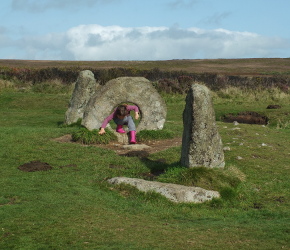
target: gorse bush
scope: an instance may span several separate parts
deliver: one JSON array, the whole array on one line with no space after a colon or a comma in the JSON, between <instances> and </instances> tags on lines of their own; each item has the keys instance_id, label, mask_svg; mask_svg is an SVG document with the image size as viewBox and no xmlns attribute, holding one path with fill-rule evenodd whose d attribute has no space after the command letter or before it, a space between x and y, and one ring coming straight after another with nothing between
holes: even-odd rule
<instances>
[{"instance_id":1,"label":"gorse bush","mask_svg":"<svg viewBox=\"0 0 290 250\"><path fill-rule=\"evenodd\" d=\"M116 136L110 131L108 130L107 129L105 134L101 135L98 134L99 130L93 129L95 130L89 130L85 128L81 128L77 131L72 133L72 140L76 142L79 142L85 144L107 144L111 141L116 140Z\"/></svg>"}]
</instances>

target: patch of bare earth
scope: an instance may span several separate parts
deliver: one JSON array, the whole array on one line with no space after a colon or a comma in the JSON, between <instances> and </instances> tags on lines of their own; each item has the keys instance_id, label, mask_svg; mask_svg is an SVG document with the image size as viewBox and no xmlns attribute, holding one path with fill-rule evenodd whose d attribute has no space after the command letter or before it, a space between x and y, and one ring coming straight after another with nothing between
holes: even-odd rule
<instances>
[{"instance_id":1,"label":"patch of bare earth","mask_svg":"<svg viewBox=\"0 0 290 250\"><path fill-rule=\"evenodd\" d=\"M149 154L165 150L172 147L180 146L182 143L182 138L175 138L171 139L157 140L146 141L145 143L141 142L130 147L128 147L124 145L117 142L111 142L108 144L94 144L89 146L94 146L109 149L114 151L118 154L121 155L130 154L130 152L135 151L145 151ZM72 135L68 134L61 137L53 139L55 141L62 143L74 143L81 144L77 142L72 142ZM142 149L142 145L144 145L144 149ZM87 146L88 145L82 144L81 145Z\"/></svg>"},{"instance_id":2,"label":"patch of bare earth","mask_svg":"<svg viewBox=\"0 0 290 250\"><path fill-rule=\"evenodd\" d=\"M32 162L24 163L24 164L19 166L18 169L24 172L30 172L43 171L47 171L53 169L53 167L47 163L46 162L36 161L30 161ZM60 166L58 167L60 168L75 168L78 166L74 164L68 164L70 165Z\"/></svg>"},{"instance_id":3,"label":"patch of bare earth","mask_svg":"<svg viewBox=\"0 0 290 250\"><path fill-rule=\"evenodd\" d=\"M222 120L225 122L232 122L236 121L240 123L251 124L256 124L267 125L269 120L269 118L265 116L259 114L259 113L251 111L244 111L246 112L241 112L236 115L231 114L227 114L222 117Z\"/></svg>"},{"instance_id":4,"label":"patch of bare earth","mask_svg":"<svg viewBox=\"0 0 290 250\"><path fill-rule=\"evenodd\" d=\"M26 172L45 171L47 171L52 169L52 165L51 167L48 163L37 161L30 161L32 162L26 163L18 167L19 170Z\"/></svg>"}]
</instances>

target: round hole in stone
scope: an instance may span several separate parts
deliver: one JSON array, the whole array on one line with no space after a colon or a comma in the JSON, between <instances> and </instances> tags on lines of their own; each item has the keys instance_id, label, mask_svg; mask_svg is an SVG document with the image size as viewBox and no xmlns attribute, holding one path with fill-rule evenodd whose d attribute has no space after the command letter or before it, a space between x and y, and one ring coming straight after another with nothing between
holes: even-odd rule
<instances>
[{"instance_id":1,"label":"round hole in stone","mask_svg":"<svg viewBox=\"0 0 290 250\"><path fill-rule=\"evenodd\" d=\"M110 114L113 113L116 108L120 105L125 104L130 105L134 105L138 107L139 111L139 118L137 121L135 118L135 112L133 111L130 112L130 114L132 117L136 126L136 131L138 127L138 126L142 119L142 112L140 108L136 103L130 102L122 102L117 105L111 110ZM115 130L117 126L113 120L113 118L109 123L110 127L114 130ZM127 126L125 124L124 128L126 131Z\"/></svg>"}]
</instances>

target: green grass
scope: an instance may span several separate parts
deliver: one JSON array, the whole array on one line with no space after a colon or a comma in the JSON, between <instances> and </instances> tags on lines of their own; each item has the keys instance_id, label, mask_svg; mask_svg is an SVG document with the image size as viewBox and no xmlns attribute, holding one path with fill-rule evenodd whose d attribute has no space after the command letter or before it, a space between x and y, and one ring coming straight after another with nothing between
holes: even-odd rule
<instances>
[{"instance_id":1,"label":"green grass","mask_svg":"<svg viewBox=\"0 0 290 250\"><path fill-rule=\"evenodd\" d=\"M138 140L145 142L149 140L156 140L165 139L174 138L173 133L174 132L170 131L164 129L162 130L143 130L138 133Z\"/></svg>"},{"instance_id":2,"label":"green grass","mask_svg":"<svg viewBox=\"0 0 290 250\"><path fill-rule=\"evenodd\" d=\"M52 140L63 135L76 133L80 127L61 126L70 96L66 94L50 94L10 90L0 92L0 216L0 249L200 249L290 249L290 224L289 215L290 195L289 166L290 130L288 126L267 126L241 124L236 126L218 121L217 123L224 145L230 147L231 151L225 151L226 166L224 170L200 169L186 169L179 165L181 147L175 147L153 154L146 160L136 157L123 157L108 149L74 143L62 143ZM115 176L140 177L145 173L159 169L166 171L156 180L187 185L198 185L219 190L223 198L202 204L176 204L155 193L141 193L127 186L112 186L107 183L107 179ZM277 118L285 125L289 118L286 114L290 112L289 99L279 99L283 110L266 110L265 105L269 103L261 98L255 102L241 95L235 97L238 103L233 98L215 96L214 105L217 117L225 113L250 110L268 114L277 125ZM163 95L169 111L164 129L174 136L180 137L182 133L182 116L185 96ZM22 172L16 167L34 160L46 162L53 166L53 170L40 172ZM75 168L62 167L70 164L77 164ZM157 160L166 159L165 163Z\"/></svg>"},{"instance_id":3,"label":"green grass","mask_svg":"<svg viewBox=\"0 0 290 250\"><path fill-rule=\"evenodd\" d=\"M95 129L91 131L86 128L80 128L79 130L72 133L72 139L73 141L81 143L90 145L91 144L107 144L111 141L112 141L116 140L116 136L114 135L112 131L106 130L106 133L102 135L98 135L99 132L100 131Z\"/></svg>"}]
</instances>

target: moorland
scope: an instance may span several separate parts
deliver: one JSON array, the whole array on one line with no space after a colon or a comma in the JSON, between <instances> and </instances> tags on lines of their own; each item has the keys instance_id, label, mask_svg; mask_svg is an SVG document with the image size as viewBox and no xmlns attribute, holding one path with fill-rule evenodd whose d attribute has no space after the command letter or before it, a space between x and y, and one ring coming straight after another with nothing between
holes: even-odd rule
<instances>
[{"instance_id":1,"label":"moorland","mask_svg":"<svg viewBox=\"0 0 290 250\"><path fill-rule=\"evenodd\" d=\"M289 89L290 59L261 59L176 60L164 61L118 61L86 62L51 61L0 60L0 206L0 249L290 249L290 188L289 174L290 166L290 94ZM107 144L89 143L59 139L69 138L83 130L79 123L68 126L64 124L64 115L71 97L72 87L79 71L85 69L93 69L97 78L108 79L124 74L148 76L166 102L168 112L164 130L156 133L140 133L138 143L166 145L145 155L119 154L113 149L114 141ZM218 129L225 147L225 159L226 165L224 169L186 168L179 164L181 150L180 139L183 131L182 114L185 104L186 88L197 80L206 80L200 83L210 86ZM127 185L113 186L107 183L107 179L118 176L124 176L205 188L219 191L222 198L199 204L176 204L155 193L142 193ZM224 122L223 117L228 114L236 114L247 111L256 112L268 118L268 124L255 124ZM23 171L25 164L40 161L47 168L42 171ZM267 109L267 105L278 105L278 109ZM225 83L218 88L214 88L214 84ZM201 76L212 74L211 78ZM209 84L206 79L213 79Z\"/></svg>"}]
</instances>

